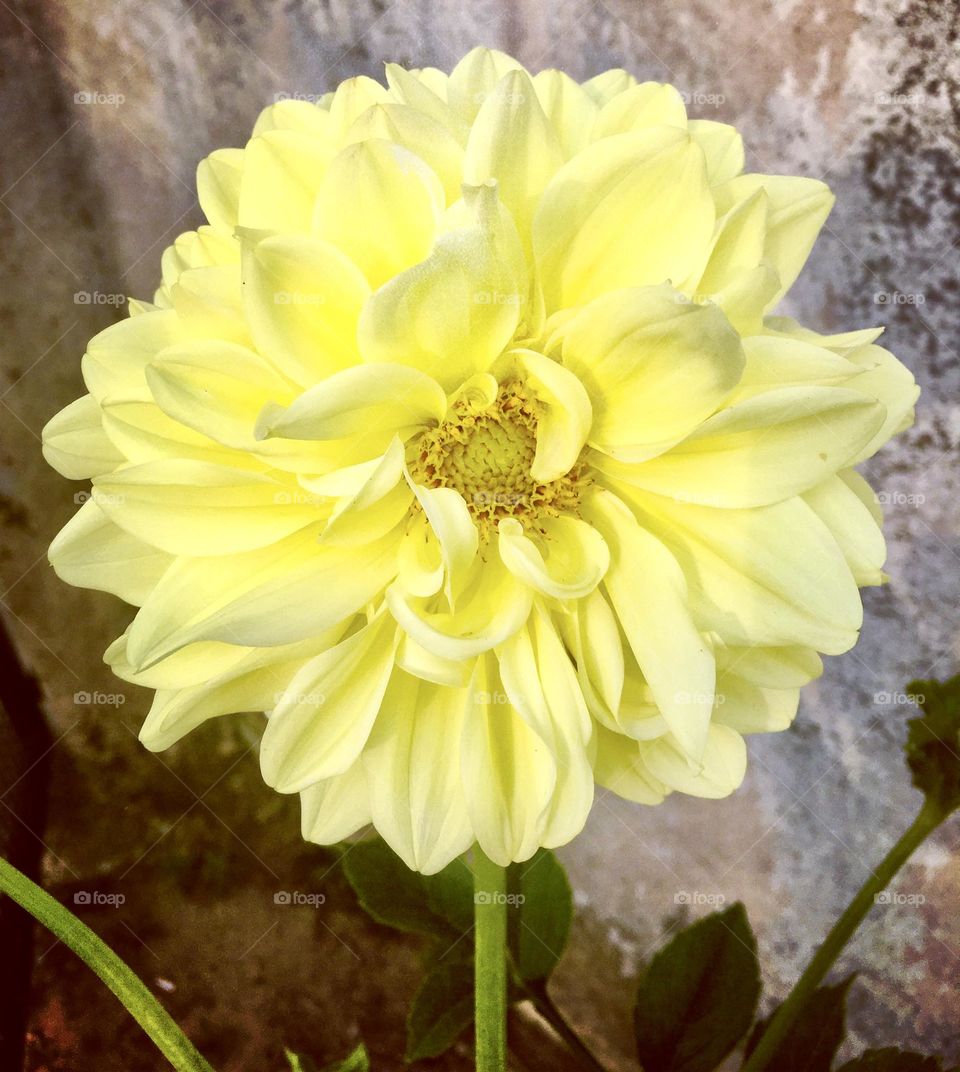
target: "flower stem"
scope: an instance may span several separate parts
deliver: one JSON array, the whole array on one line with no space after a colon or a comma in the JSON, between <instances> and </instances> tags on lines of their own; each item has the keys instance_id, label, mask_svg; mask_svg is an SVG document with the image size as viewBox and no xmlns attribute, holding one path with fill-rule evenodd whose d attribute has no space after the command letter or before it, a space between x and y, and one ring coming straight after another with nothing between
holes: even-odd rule
<instances>
[{"instance_id":1,"label":"flower stem","mask_svg":"<svg viewBox=\"0 0 960 1072\"><path fill-rule=\"evenodd\" d=\"M475 952L475 994L476 1072L503 1072L506 1068L506 1045L507 919L506 903L507 881L506 869L493 863L477 845L474 850Z\"/></svg>"},{"instance_id":2,"label":"flower stem","mask_svg":"<svg viewBox=\"0 0 960 1072\"><path fill-rule=\"evenodd\" d=\"M944 812L927 800L914 820L862 886L833 927L788 996L775 1013L755 1049L743 1066L740 1072L761 1072L768 1064L812 993L823 979L844 947L875 903L876 896L883 891L910 856L945 818Z\"/></svg>"},{"instance_id":3,"label":"flower stem","mask_svg":"<svg viewBox=\"0 0 960 1072\"><path fill-rule=\"evenodd\" d=\"M0 857L0 889L55 935L87 964L110 989L141 1026L177 1072L213 1072L213 1070L145 985L121 959L88 927L53 897L34 883L5 860Z\"/></svg>"}]
</instances>

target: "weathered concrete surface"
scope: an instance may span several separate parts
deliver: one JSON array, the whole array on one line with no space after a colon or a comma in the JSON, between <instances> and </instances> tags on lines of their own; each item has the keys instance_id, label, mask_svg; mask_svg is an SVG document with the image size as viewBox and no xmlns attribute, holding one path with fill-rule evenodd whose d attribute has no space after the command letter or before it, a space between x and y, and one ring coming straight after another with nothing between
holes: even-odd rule
<instances>
[{"instance_id":1,"label":"weathered concrete surface","mask_svg":"<svg viewBox=\"0 0 960 1072\"><path fill-rule=\"evenodd\" d=\"M887 499L891 585L869 593L862 644L807 691L795 729L752 744L752 767L743 791L720 804L678 798L653 811L602 798L585 835L565 852L582 908L572 951L557 980L557 998L613 1067L630 1068L629 978L672 926L720 898L745 900L759 935L769 995L782 995L820 936L917 807L898 753L909 708L882 700L914 676L947 675L958 667L957 388L958 96L957 11L951 2L819 0L725 5L532 0L288 3L82 0L39 5L13 1L0 9L4 147L0 188L2 384L3 603L22 651L42 680L56 737L46 878L64 895L91 890L125 895L123 906L84 909L87 919L149 979L221 1070L278 1069L282 1042L329 1060L363 1035L379 1069L401 1068L403 1009L415 983L416 947L365 922L319 856L299 843L295 808L263 789L242 728L210 726L163 758L145 754L133 738L146 697L109 679L99 655L125 618L111 598L65 588L46 568L44 546L74 508L70 490L40 459L37 435L45 420L80 391L79 359L85 340L117 314L112 305L75 304L75 292L150 295L161 249L176 233L200 221L191 182L195 162L214 146L242 143L259 108L280 93L318 93L356 72L377 75L382 59L447 67L476 42L504 46L534 68L557 65L582 78L611 65L672 82L691 96L691 113L737 122L747 138L754 169L824 176L838 193L838 205L787 310L825 329L888 323L887 343L914 369L924 388L917 426L869 467ZM905 870L895 889L924 903L875 909L841 966L862 971L850 1005L854 1047L898 1042L960 1058L959 830L954 822ZM97 982L60 946L41 940L30 1050L31 1069L150 1069L161 1064ZM329 894L323 911L274 907L274 891L318 888ZM123 694L122 707L75 703L74 694ZM81 91L124 95L122 103L78 104ZM465 1050L437 1067L469 1068Z\"/></svg>"}]
</instances>

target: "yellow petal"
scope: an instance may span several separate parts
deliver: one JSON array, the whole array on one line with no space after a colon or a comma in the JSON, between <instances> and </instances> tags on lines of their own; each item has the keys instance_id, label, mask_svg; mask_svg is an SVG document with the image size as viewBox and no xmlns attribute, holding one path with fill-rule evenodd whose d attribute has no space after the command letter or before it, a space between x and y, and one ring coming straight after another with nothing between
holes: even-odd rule
<instances>
[{"instance_id":1,"label":"yellow petal","mask_svg":"<svg viewBox=\"0 0 960 1072\"><path fill-rule=\"evenodd\" d=\"M615 288L684 280L701 262L713 231L715 214L707 183L702 150L680 129L664 126L604 139L568 162L554 175L543 194L533 224L533 243L548 312L585 302Z\"/></svg>"},{"instance_id":2,"label":"yellow petal","mask_svg":"<svg viewBox=\"0 0 960 1072\"><path fill-rule=\"evenodd\" d=\"M339 247L362 271L373 289L429 256L445 205L445 196L439 179L430 167L406 147L378 138L347 145L331 162L319 190L315 210L313 227L315 235Z\"/></svg>"},{"instance_id":3,"label":"yellow petal","mask_svg":"<svg viewBox=\"0 0 960 1072\"><path fill-rule=\"evenodd\" d=\"M829 188L821 181L809 178L752 174L738 176L715 188L718 212L725 213L735 204L748 198L762 188L769 199L767 228L764 255L773 265L780 279L780 288L769 303L768 308L773 306L791 286L801 270L830 211L835 199Z\"/></svg>"},{"instance_id":4,"label":"yellow petal","mask_svg":"<svg viewBox=\"0 0 960 1072\"><path fill-rule=\"evenodd\" d=\"M833 476L806 492L804 499L828 528L842 551L858 585L862 586L882 584L884 580L883 565L886 558L886 546L881 526L861 496L873 494L868 487L864 493L862 479L857 473L850 472ZM857 481L852 487L850 480Z\"/></svg>"},{"instance_id":5,"label":"yellow petal","mask_svg":"<svg viewBox=\"0 0 960 1072\"><path fill-rule=\"evenodd\" d=\"M135 606L142 605L175 559L137 538L117 526L93 500L88 500L55 537L48 551L48 558L57 576L69 584L108 592Z\"/></svg>"},{"instance_id":6,"label":"yellow petal","mask_svg":"<svg viewBox=\"0 0 960 1072\"><path fill-rule=\"evenodd\" d=\"M617 291L592 302L560 329L563 336L563 364L574 372L586 388L594 408L590 442L599 449L623 460L639 461L659 453L678 442L721 405L737 383L745 361L738 336L715 306L691 304L667 286Z\"/></svg>"},{"instance_id":7,"label":"yellow petal","mask_svg":"<svg viewBox=\"0 0 960 1072\"><path fill-rule=\"evenodd\" d=\"M740 174L744 165L744 149L742 137L733 126L708 120L694 119L688 121L687 128L690 134L703 150L706 161L708 180L711 185L718 185Z\"/></svg>"},{"instance_id":8,"label":"yellow petal","mask_svg":"<svg viewBox=\"0 0 960 1072\"><path fill-rule=\"evenodd\" d=\"M553 69L539 71L533 78L533 85L542 108L553 128L561 149L564 160L570 159L588 144L598 110L597 104L584 89L564 72Z\"/></svg>"},{"instance_id":9,"label":"yellow petal","mask_svg":"<svg viewBox=\"0 0 960 1072\"><path fill-rule=\"evenodd\" d=\"M298 502L287 485L268 476L189 459L168 459L125 468L95 479L93 490L94 500L113 521L144 542L175 555L229 555L269 544L321 519L324 511L304 495Z\"/></svg>"},{"instance_id":10,"label":"yellow petal","mask_svg":"<svg viewBox=\"0 0 960 1072\"><path fill-rule=\"evenodd\" d=\"M243 176L239 204L239 225L246 228L274 231L309 233L317 194L325 172L337 150L332 138L324 138L294 130L269 130L251 139L244 150Z\"/></svg>"},{"instance_id":11,"label":"yellow petal","mask_svg":"<svg viewBox=\"0 0 960 1072\"><path fill-rule=\"evenodd\" d=\"M512 215L525 246L529 253L531 221L540 195L563 161L560 146L539 101L529 76L523 70L515 70L503 77L486 97L471 128L463 165L463 178L466 183L478 186L490 180L496 180L500 198Z\"/></svg>"},{"instance_id":12,"label":"yellow petal","mask_svg":"<svg viewBox=\"0 0 960 1072\"><path fill-rule=\"evenodd\" d=\"M523 525L515 518L504 518L499 523L498 547L501 559L515 577L541 593L560 600L580 599L593 591L601 581L609 565L609 551L601 534L578 518L566 516L545 519L540 523L541 537L535 540L524 533Z\"/></svg>"},{"instance_id":13,"label":"yellow petal","mask_svg":"<svg viewBox=\"0 0 960 1072\"><path fill-rule=\"evenodd\" d=\"M213 152L197 166L197 187L200 204L206 218L212 226L232 234L238 222L241 183L245 159L244 151L240 149L220 149Z\"/></svg>"},{"instance_id":14,"label":"yellow petal","mask_svg":"<svg viewBox=\"0 0 960 1072\"><path fill-rule=\"evenodd\" d=\"M383 708L362 758L369 788L372 819L378 832L409 867L425 874L434 874L467 850L474 840L460 778L460 752L467 690L433 685L400 672L396 673L384 701Z\"/></svg>"},{"instance_id":15,"label":"yellow petal","mask_svg":"<svg viewBox=\"0 0 960 1072\"><path fill-rule=\"evenodd\" d=\"M646 767L654 777L660 780L669 788L697 797L717 799L727 796L741 785L746 769L746 750L742 737L730 727L715 724L710 726L701 764L695 766L689 762L669 737L641 743L641 754Z\"/></svg>"},{"instance_id":16,"label":"yellow petal","mask_svg":"<svg viewBox=\"0 0 960 1072\"><path fill-rule=\"evenodd\" d=\"M589 396L580 380L560 364L532 350L520 349L507 352L495 368L501 381L507 379L507 368L518 371L526 389L532 393L538 404L539 412L536 435L536 450L530 473L534 480L547 483L567 474L577 461L590 432L592 421L592 408Z\"/></svg>"},{"instance_id":17,"label":"yellow petal","mask_svg":"<svg viewBox=\"0 0 960 1072\"><path fill-rule=\"evenodd\" d=\"M637 803L652 805L660 804L669 790L650 773L643 761L640 742L598 725L596 755L594 761L594 774L598 784L624 798Z\"/></svg>"},{"instance_id":18,"label":"yellow petal","mask_svg":"<svg viewBox=\"0 0 960 1072\"><path fill-rule=\"evenodd\" d=\"M366 777L361 760L342 774L307 787L301 794L301 831L303 839L322 845L336 844L365 827L371 822L371 817Z\"/></svg>"},{"instance_id":19,"label":"yellow petal","mask_svg":"<svg viewBox=\"0 0 960 1072\"><path fill-rule=\"evenodd\" d=\"M468 810L477 841L488 857L501 866L529 859L541 844L557 780L556 762L540 738L509 702L493 655L479 659L469 691L469 700L462 740L462 775Z\"/></svg>"},{"instance_id":20,"label":"yellow petal","mask_svg":"<svg viewBox=\"0 0 960 1072\"><path fill-rule=\"evenodd\" d=\"M309 236L281 235L245 243L243 259L244 310L256 348L290 378L303 385L312 385L323 377L355 363L359 357L355 335L360 313L370 289L362 274L344 254L331 244Z\"/></svg>"},{"instance_id":21,"label":"yellow petal","mask_svg":"<svg viewBox=\"0 0 960 1072\"><path fill-rule=\"evenodd\" d=\"M621 486L617 492L641 512L641 521L666 543L689 578L696 578L690 589L691 604L702 628L715 631L730 645L801 645L829 654L840 654L855 644L862 619L862 605L852 574L830 531L801 498L792 498L773 505L748 510L716 509L690 504L683 504Z\"/></svg>"},{"instance_id":22,"label":"yellow petal","mask_svg":"<svg viewBox=\"0 0 960 1072\"><path fill-rule=\"evenodd\" d=\"M680 568L663 544L639 525L621 501L604 491L592 497L584 514L601 530L610 548L611 562L603 583L632 650L662 714L679 746L694 760L699 761L703 753L714 698L715 666L713 656L696 626L688 608L687 583Z\"/></svg>"},{"instance_id":23,"label":"yellow petal","mask_svg":"<svg viewBox=\"0 0 960 1072\"><path fill-rule=\"evenodd\" d=\"M281 792L298 792L316 782L344 773L360 755L378 714L393 669L398 629L388 615L382 614L365 627L303 665L282 690L278 694L259 749L261 769L265 781Z\"/></svg>"},{"instance_id":24,"label":"yellow petal","mask_svg":"<svg viewBox=\"0 0 960 1072\"><path fill-rule=\"evenodd\" d=\"M633 132L660 125L672 126L687 130L687 118L685 104L679 92L671 85L652 82L645 82L633 86L611 98L599 111L593 131L593 138L598 139L612 135Z\"/></svg>"},{"instance_id":25,"label":"yellow petal","mask_svg":"<svg viewBox=\"0 0 960 1072\"><path fill-rule=\"evenodd\" d=\"M442 418L446 411L447 401L445 393L434 379L412 367L390 364L365 364L339 371L303 393L288 407L268 406L261 415L257 431L258 438L278 436L294 439L330 440L361 433L372 443L387 437L381 449L398 433L403 439L410 431Z\"/></svg>"},{"instance_id":26,"label":"yellow petal","mask_svg":"<svg viewBox=\"0 0 960 1072\"><path fill-rule=\"evenodd\" d=\"M392 362L419 367L452 392L474 373L486 371L516 332L527 296L527 279L520 242L509 214L498 200L493 186L465 190L466 223L440 236L430 257L385 284L368 300L359 323L359 343L365 362Z\"/></svg>"},{"instance_id":27,"label":"yellow petal","mask_svg":"<svg viewBox=\"0 0 960 1072\"><path fill-rule=\"evenodd\" d=\"M43 456L54 469L68 479L86 479L111 470L124 461L123 455L116 448L103 429L102 412L96 400L88 393L67 406L47 422L42 432Z\"/></svg>"},{"instance_id":28,"label":"yellow petal","mask_svg":"<svg viewBox=\"0 0 960 1072\"><path fill-rule=\"evenodd\" d=\"M683 501L722 507L761 506L780 501L814 487L851 462L885 420L882 406L851 390L831 387L790 387L766 392L728 407L706 420L692 435L666 453L638 465L599 461L600 468L635 486Z\"/></svg>"}]
</instances>

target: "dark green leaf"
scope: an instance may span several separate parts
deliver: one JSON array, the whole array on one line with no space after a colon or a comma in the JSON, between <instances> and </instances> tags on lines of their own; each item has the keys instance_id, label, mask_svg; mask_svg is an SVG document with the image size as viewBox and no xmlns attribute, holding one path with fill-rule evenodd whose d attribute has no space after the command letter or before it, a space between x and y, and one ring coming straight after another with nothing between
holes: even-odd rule
<instances>
[{"instance_id":1,"label":"dark green leaf","mask_svg":"<svg viewBox=\"0 0 960 1072\"><path fill-rule=\"evenodd\" d=\"M939 1058L900 1050L894 1047L865 1051L861 1056L843 1065L837 1072L941 1072L942 1066Z\"/></svg>"},{"instance_id":2,"label":"dark green leaf","mask_svg":"<svg viewBox=\"0 0 960 1072\"><path fill-rule=\"evenodd\" d=\"M546 979L554 969L566 945L572 917L572 893L565 871L553 853L541 849L527 862L511 866L508 879L510 950L517 973L524 980L530 982Z\"/></svg>"},{"instance_id":3,"label":"dark green leaf","mask_svg":"<svg viewBox=\"0 0 960 1072\"><path fill-rule=\"evenodd\" d=\"M908 738L905 750L907 761L912 773L914 785L946 815L960 807L960 674L944 682L933 680L916 680L907 685L907 692L923 710L924 715L910 720Z\"/></svg>"},{"instance_id":4,"label":"dark green leaf","mask_svg":"<svg viewBox=\"0 0 960 1072\"><path fill-rule=\"evenodd\" d=\"M383 841L377 839L353 845L344 852L343 867L347 878L357 895L362 907L378 922L402 931L427 934L436 937L450 936L454 940L473 926L472 875L462 860L456 860L437 875L427 876L411 871Z\"/></svg>"},{"instance_id":5,"label":"dark green leaf","mask_svg":"<svg viewBox=\"0 0 960 1072\"><path fill-rule=\"evenodd\" d=\"M760 981L755 942L743 905L738 903L724 911L707 916L679 933L655 956L641 977L634 1014L634 1021L639 1057L645 1072L711 1072L749 1030L760 995Z\"/></svg>"},{"instance_id":6,"label":"dark green leaf","mask_svg":"<svg viewBox=\"0 0 960 1072\"><path fill-rule=\"evenodd\" d=\"M766 1064L766 1068L778 1072L829 1072L835 1055L844 1038L846 994L855 976L851 975L837 985L818 988L811 995ZM745 1053L746 1058L752 1053L770 1022L772 1016L757 1024L749 1039Z\"/></svg>"},{"instance_id":7,"label":"dark green leaf","mask_svg":"<svg viewBox=\"0 0 960 1072\"><path fill-rule=\"evenodd\" d=\"M407 1021L407 1045L406 1060L411 1061L438 1056L450 1048L473 1021L474 1014L473 969L470 949L456 954L452 953L434 965L424 979L414 999Z\"/></svg>"}]
</instances>

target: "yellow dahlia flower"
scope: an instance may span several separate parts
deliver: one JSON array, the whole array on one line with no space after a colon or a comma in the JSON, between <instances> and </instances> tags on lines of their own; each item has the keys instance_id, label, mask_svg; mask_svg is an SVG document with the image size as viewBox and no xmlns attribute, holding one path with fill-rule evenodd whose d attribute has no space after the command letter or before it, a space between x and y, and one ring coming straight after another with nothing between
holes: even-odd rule
<instances>
[{"instance_id":1,"label":"yellow dahlia flower","mask_svg":"<svg viewBox=\"0 0 960 1072\"><path fill-rule=\"evenodd\" d=\"M820 653L841 654L855 643L863 614L857 586L881 584L884 546L874 494L853 468L910 423L917 390L910 373L865 330L824 336L768 314L797 276L833 201L818 180L744 173L742 140L731 126L688 118L677 90L611 70L580 85L555 69L532 75L506 54L477 48L448 74L386 65L386 87L364 76L347 81L317 104L287 99L263 111L245 148L214 151L198 168L198 193L208 224L179 237L162 257L163 282L152 303L130 302L131 317L94 337L82 362L88 393L50 421L43 440L47 460L68 478L92 479L92 495L50 546L52 566L68 583L110 591L140 609L105 658L121 678L157 690L140 737L149 749L164 749L206 719L239 710L267 711L260 761L268 784L302 796L304 837L326 844L371 823L412 868L432 873L476 842L499 864L569 841L585 823L596 783L648 805L672 791L719 798L739 785L745 770L744 734L788 727L802 686L821 671Z\"/></svg>"}]
</instances>

